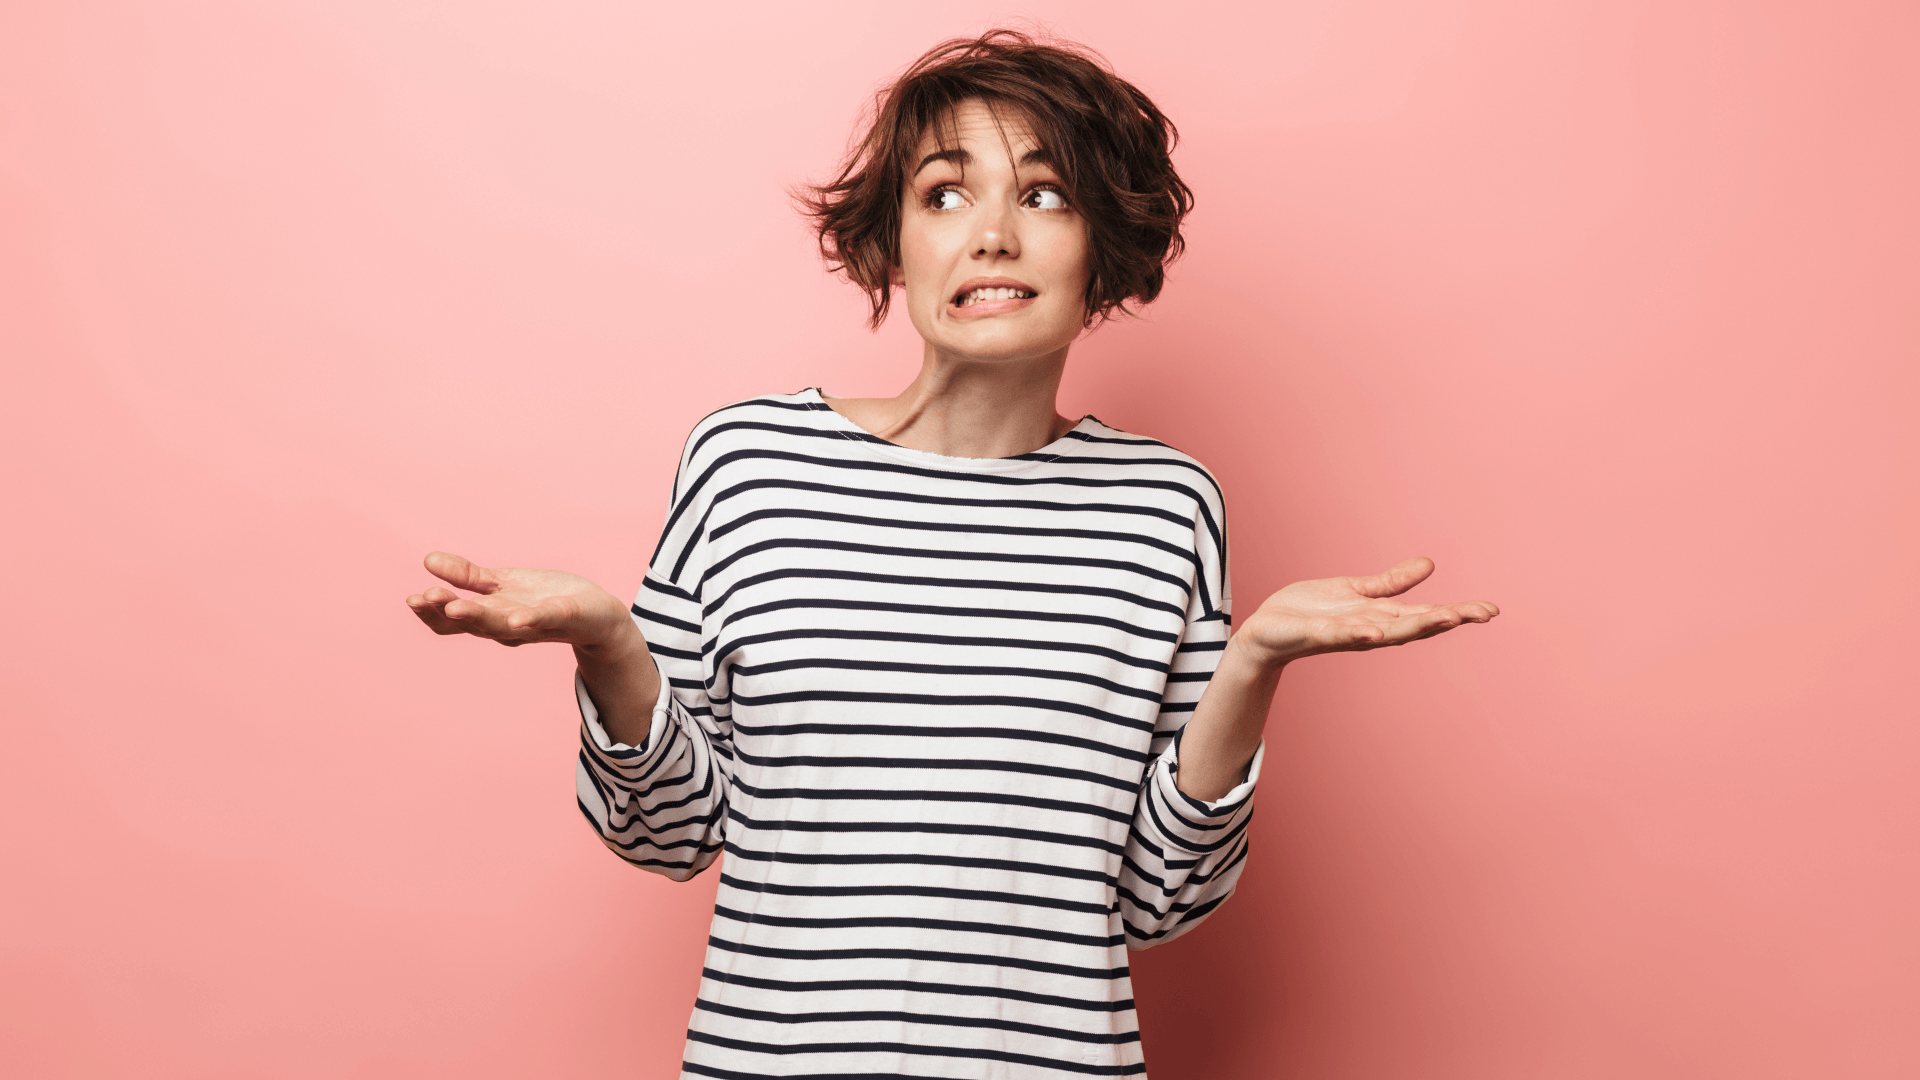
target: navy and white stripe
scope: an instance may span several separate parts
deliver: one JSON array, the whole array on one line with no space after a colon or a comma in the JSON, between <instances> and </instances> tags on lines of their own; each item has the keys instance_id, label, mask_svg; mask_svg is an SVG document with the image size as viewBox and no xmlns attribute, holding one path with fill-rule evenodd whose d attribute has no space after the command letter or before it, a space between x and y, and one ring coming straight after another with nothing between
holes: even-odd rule
<instances>
[{"instance_id":1,"label":"navy and white stripe","mask_svg":"<svg viewBox=\"0 0 1920 1080\"><path fill-rule=\"evenodd\" d=\"M701 989L687 1039L685 1078L1144 1076L1126 955L1188 932L1229 896L1243 865L1258 754L1246 782L1213 804L1186 798L1174 784L1180 734L1230 634L1225 519L1218 485L1191 457L1087 418L1054 444L1014 459L953 459L895 446L858 429L811 391L748 400L707 416L690 435L676 479L669 518L633 613L671 687L641 748L611 742L583 686L579 804L609 847L635 865L683 881L725 856Z\"/></svg>"}]
</instances>

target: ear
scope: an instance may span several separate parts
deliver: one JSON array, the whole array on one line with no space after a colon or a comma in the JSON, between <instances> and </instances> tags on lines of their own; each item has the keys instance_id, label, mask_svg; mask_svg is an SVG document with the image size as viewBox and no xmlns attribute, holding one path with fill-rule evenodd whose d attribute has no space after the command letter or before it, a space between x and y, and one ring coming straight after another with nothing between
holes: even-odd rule
<instances>
[{"instance_id":1,"label":"ear","mask_svg":"<svg viewBox=\"0 0 1920 1080\"><path fill-rule=\"evenodd\" d=\"M895 265L889 268L889 281L892 287L896 289L904 289L905 284L904 273L903 269L899 265Z\"/></svg>"}]
</instances>

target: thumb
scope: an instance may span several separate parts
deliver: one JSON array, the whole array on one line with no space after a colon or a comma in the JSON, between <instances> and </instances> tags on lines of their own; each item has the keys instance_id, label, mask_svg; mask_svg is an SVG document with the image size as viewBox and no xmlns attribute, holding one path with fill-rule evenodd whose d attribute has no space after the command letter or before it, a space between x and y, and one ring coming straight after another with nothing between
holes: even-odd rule
<instances>
[{"instance_id":1,"label":"thumb","mask_svg":"<svg viewBox=\"0 0 1920 1080\"><path fill-rule=\"evenodd\" d=\"M423 561L425 568L431 573L458 588L483 594L492 593L500 587L498 575L492 570L477 565L463 557L446 552L436 551L428 554Z\"/></svg>"},{"instance_id":2,"label":"thumb","mask_svg":"<svg viewBox=\"0 0 1920 1080\"><path fill-rule=\"evenodd\" d=\"M1402 561L1381 574L1368 577L1350 578L1350 584L1359 594L1372 598L1380 598L1394 596L1407 591L1426 579L1436 569L1433 561L1424 557L1416 557Z\"/></svg>"}]
</instances>

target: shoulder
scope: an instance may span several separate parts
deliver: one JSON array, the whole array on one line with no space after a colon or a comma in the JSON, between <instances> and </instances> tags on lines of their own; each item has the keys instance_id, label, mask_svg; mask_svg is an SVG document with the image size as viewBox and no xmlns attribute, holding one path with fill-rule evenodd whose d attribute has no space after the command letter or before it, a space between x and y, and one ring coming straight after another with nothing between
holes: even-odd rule
<instances>
[{"instance_id":1,"label":"shoulder","mask_svg":"<svg viewBox=\"0 0 1920 1080\"><path fill-rule=\"evenodd\" d=\"M680 463L682 473L727 454L789 438L816 438L834 435L831 420L835 415L814 390L810 388L792 393L762 395L722 406L699 420L687 436Z\"/></svg>"},{"instance_id":2,"label":"shoulder","mask_svg":"<svg viewBox=\"0 0 1920 1080\"><path fill-rule=\"evenodd\" d=\"M716 488L726 486L740 469L763 475L780 467L781 462L837 437L829 418L836 416L813 388L790 393L762 395L724 405L698 420L686 437L669 498L670 510L662 544L678 529L695 529L713 500Z\"/></svg>"},{"instance_id":3,"label":"shoulder","mask_svg":"<svg viewBox=\"0 0 1920 1080\"><path fill-rule=\"evenodd\" d=\"M762 395L727 404L709 413L696 422L688 436L689 445L717 431L737 430L747 426L785 425L818 426L810 423L822 412L831 412L815 391L810 388L792 393Z\"/></svg>"},{"instance_id":4,"label":"shoulder","mask_svg":"<svg viewBox=\"0 0 1920 1080\"><path fill-rule=\"evenodd\" d=\"M1202 501L1218 505L1223 499L1219 483L1210 470L1196 458L1163 441L1115 428L1089 416L1066 437L1074 446L1060 455L1061 462L1082 462L1121 467L1141 475L1156 475L1191 486Z\"/></svg>"},{"instance_id":5,"label":"shoulder","mask_svg":"<svg viewBox=\"0 0 1920 1080\"><path fill-rule=\"evenodd\" d=\"M1057 459L1061 464L1079 464L1119 482L1155 493L1153 501L1162 501L1167 509L1192 515L1197 539L1203 550L1208 549L1224 564L1226 545L1226 510L1224 494L1216 478L1198 459L1160 440L1114 428L1088 416L1068 437L1075 446Z\"/></svg>"}]
</instances>

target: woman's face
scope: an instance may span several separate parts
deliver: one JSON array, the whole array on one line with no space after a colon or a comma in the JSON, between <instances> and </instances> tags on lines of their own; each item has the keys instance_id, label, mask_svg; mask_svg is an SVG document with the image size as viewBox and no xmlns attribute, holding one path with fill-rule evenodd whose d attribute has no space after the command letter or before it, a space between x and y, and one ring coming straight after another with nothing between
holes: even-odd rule
<instances>
[{"instance_id":1,"label":"woman's face","mask_svg":"<svg viewBox=\"0 0 1920 1080\"><path fill-rule=\"evenodd\" d=\"M951 143L944 150L929 132L910 161L902 215L901 262L892 275L913 324L931 348L956 360L1016 362L1046 356L1068 347L1084 327L1084 298L1090 272L1086 223L1067 201L1058 177L1022 116L1007 109L996 113L974 99L956 108Z\"/></svg>"}]
</instances>

